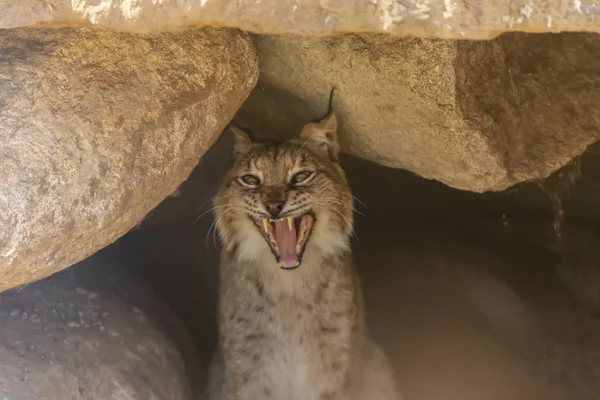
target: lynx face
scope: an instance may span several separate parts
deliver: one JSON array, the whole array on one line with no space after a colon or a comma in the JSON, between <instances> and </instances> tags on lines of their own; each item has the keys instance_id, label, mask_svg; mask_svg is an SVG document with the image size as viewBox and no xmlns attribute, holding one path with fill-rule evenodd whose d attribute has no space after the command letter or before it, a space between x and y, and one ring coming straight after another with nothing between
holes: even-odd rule
<instances>
[{"instance_id":1,"label":"lynx face","mask_svg":"<svg viewBox=\"0 0 600 400\"><path fill-rule=\"evenodd\" d=\"M249 261L265 261L265 255L284 269L296 269L307 254L314 253L329 256L348 248L349 234L352 229L352 218L353 202L344 174L338 162L339 145L337 139L335 114L331 114L320 122L307 124L298 137L281 143L253 142L247 134L235 127L234 164L214 201L216 224L222 241L226 248L236 251L239 259Z\"/></svg>"}]
</instances>

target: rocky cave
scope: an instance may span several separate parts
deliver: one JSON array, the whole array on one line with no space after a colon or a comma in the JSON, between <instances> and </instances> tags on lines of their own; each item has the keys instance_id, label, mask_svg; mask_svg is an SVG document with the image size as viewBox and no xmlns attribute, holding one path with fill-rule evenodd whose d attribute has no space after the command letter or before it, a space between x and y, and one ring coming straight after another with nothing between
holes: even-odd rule
<instances>
[{"instance_id":1,"label":"rocky cave","mask_svg":"<svg viewBox=\"0 0 600 400\"><path fill-rule=\"evenodd\" d=\"M338 116L343 165L356 200L354 259L365 293L369 331L390 357L404 400L596 400L600 391L600 259L598 255L600 211L600 48L598 7L591 1L405 1L198 1L178 2L132 1L0 0L0 327L0 398L10 400L156 399L173 400L204 399L207 366L217 341L216 312L219 249L210 202L231 163L232 138L227 126L233 122L261 138L282 139L297 134L303 125L326 114L331 88L335 87L332 106Z\"/></svg>"}]
</instances>

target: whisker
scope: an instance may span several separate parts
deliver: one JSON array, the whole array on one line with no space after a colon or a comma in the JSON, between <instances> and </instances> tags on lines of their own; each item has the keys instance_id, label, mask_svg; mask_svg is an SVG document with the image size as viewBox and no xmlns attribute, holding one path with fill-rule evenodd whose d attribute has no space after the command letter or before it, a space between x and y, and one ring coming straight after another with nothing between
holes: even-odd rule
<instances>
[{"instance_id":1,"label":"whisker","mask_svg":"<svg viewBox=\"0 0 600 400\"><path fill-rule=\"evenodd\" d=\"M322 206L332 211L337 212L348 225L348 228L349 226L351 232L357 240L359 239L354 229L353 225L349 219L341 213L341 212L330 205L326 203L321 203L317 201L314 202L314 203Z\"/></svg>"},{"instance_id":2,"label":"whisker","mask_svg":"<svg viewBox=\"0 0 600 400\"><path fill-rule=\"evenodd\" d=\"M217 216L210 225L205 238L205 246L208 251L208 238L210 235L210 230L214 228L215 233L216 231L216 224L223 215L227 210ZM215 246L216 248L216 243Z\"/></svg>"},{"instance_id":3,"label":"whisker","mask_svg":"<svg viewBox=\"0 0 600 400\"><path fill-rule=\"evenodd\" d=\"M204 197L194 197L190 196L189 199L192 200L200 200L205 199L205 201L198 207L203 207L209 203L214 199L210 197L208 198Z\"/></svg>"},{"instance_id":4,"label":"whisker","mask_svg":"<svg viewBox=\"0 0 600 400\"><path fill-rule=\"evenodd\" d=\"M211 228L212 230L214 226L214 231L216 231L216 224L218 221L222 216L222 214L216 218L214 219L207 232L205 239L205 246L208 251L208 238L210 234ZM216 248L216 245L215 246Z\"/></svg>"},{"instance_id":5,"label":"whisker","mask_svg":"<svg viewBox=\"0 0 600 400\"><path fill-rule=\"evenodd\" d=\"M191 225L193 226L201 217L212 211L214 211L221 208L232 206L242 206L243 208L243 204L239 203L230 203L232 204L219 205L212 207L209 209L200 214L192 223Z\"/></svg>"},{"instance_id":6,"label":"whisker","mask_svg":"<svg viewBox=\"0 0 600 400\"><path fill-rule=\"evenodd\" d=\"M218 222L224 215L226 213L232 209L234 209L239 206L243 211L244 209L247 213L249 211L245 209L245 208L243 204L239 205L234 204L232 207L228 208L222 212L216 217L211 226L213 226L213 244L216 249L218 249L218 247L216 241L216 235L217 227L216 225ZM209 234L210 234L210 228L209 228L205 242L205 243L207 247L207 242Z\"/></svg>"},{"instance_id":7,"label":"whisker","mask_svg":"<svg viewBox=\"0 0 600 400\"><path fill-rule=\"evenodd\" d=\"M337 212L340 212L332 207L331 206L336 203L330 202L326 202L320 201L322 202L318 201L323 199L320 199L316 201L312 201L311 203L325 206L329 209L331 208ZM306 212L311 211L309 210L311 209L306 206L303 205L287 210L287 213L293 213L302 210ZM366 217L366 215L364 214L352 207L350 207L351 210L356 213ZM342 202L338 204L340 204L346 206L347 206L347 203Z\"/></svg>"},{"instance_id":8,"label":"whisker","mask_svg":"<svg viewBox=\"0 0 600 400\"><path fill-rule=\"evenodd\" d=\"M229 207L224 210L219 214L216 217L212 223L209 227L207 234L205 238L205 245L208 250L208 238L210 234L211 229L215 228L214 229L216 233L216 224L223 215L229 211L238 207L237 205L234 205ZM216 248L216 244L215 242L215 246Z\"/></svg>"},{"instance_id":9,"label":"whisker","mask_svg":"<svg viewBox=\"0 0 600 400\"><path fill-rule=\"evenodd\" d=\"M343 205L347 206L349 204L345 202L335 198L318 198L317 202L322 200L325 201L329 201L329 202L341 205ZM359 211L354 207L352 206L353 207L348 207L353 211L362 216L366 216L365 214Z\"/></svg>"},{"instance_id":10,"label":"whisker","mask_svg":"<svg viewBox=\"0 0 600 400\"><path fill-rule=\"evenodd\" d=\"M356 196L350 193L346 193L350 196L355 200L362 206L366 209L368 210L369 209L367 205L361 200ZM340 201L342 200L338 199L336 200L340 200Z\"/></svg>"},{"instance_id":11,"label":"whisker","mask_svg":"<svg viewBox=\"0 0 600 400\"><path fill-rule=\"evenodd\" d=\"M364 202L362 202L359 198L355 196L350 193L348 193L349 195L350 196L355 200L363 207L367 210L369 209ZM356 208L354 207L353 208L356 212Z\"/></svg>"},{"instance_id":12,"label":"whisker","mask_svg":"<svg viewBox=\"0 0 600 400\"><path fill-rule=\"evenodd\" d=\"M216 248L214 249L218 249L218 247L216 241L216 233L217 229L216 224L221 217L222 219L223 214L221 214L215 221L215 225L213 229L213 236L212 234L213 240L213 246ZM207 233L210 233L210 229L209 232Z\"/></svg>"},{"instance_id":13,"label":"whisker","mask_svg":"<svg viewBox=\"0 0 600 400\"><path fill-rule=\"evenodd\" d=\"M367 205L357 197L354 195L350 193L350 197L351 196L357 201L364 207L368 210L369 209Z\"/></svg>"}]
</instances>

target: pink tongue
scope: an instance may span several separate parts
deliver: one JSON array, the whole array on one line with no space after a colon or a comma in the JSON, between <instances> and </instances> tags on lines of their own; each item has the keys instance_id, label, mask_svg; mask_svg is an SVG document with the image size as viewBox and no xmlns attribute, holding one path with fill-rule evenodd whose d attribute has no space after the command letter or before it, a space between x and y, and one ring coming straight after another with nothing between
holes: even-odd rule
<instances>
[{"instance_id":1,"label":"pink tongue","mask_svg":"<svg viewBox=\"0 0 600 400\"><path fill-rule=\"evenodd\" d=\"M290 230L287 219L274 221L275 231L275 238L279 249L280 261L286 269L294 266L293 264L297 259L296 248L297 238L295 225L292 223L292 229Z\"/></svg>"}]
</instances>

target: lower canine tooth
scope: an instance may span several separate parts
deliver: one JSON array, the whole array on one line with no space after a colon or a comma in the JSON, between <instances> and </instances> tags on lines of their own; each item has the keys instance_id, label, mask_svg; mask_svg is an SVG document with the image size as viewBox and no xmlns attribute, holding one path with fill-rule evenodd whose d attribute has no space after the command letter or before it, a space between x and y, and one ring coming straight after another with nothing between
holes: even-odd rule
<instances>
[{"instance_id":1,"label":"lower canine tooth","mask_svg":"<svg viewBox=\"0 0 600 400\"><path fill-rule=\"evenodd\" d=\"M291 217L289 217L287 218L289 230L291 231L292 230L293 222L293 218Z\"/></svg>"}]
</instances>

